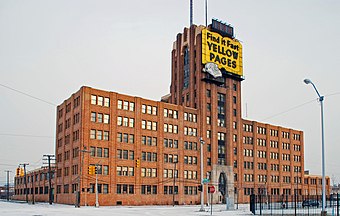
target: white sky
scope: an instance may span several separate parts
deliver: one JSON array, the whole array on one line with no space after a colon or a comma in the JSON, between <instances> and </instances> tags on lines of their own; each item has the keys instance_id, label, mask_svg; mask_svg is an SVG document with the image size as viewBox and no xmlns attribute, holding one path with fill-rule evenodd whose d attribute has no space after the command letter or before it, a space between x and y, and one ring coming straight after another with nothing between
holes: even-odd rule
<instances>
[{"instance_id":1,"label":"white sky","mask_svg":"<svg viewBox=\"0 0 340 216\"><path fill-rule=\"evenodd\" d=\"M169 92L170 78L171 48L177 34L189 25L189 0L143 0L120 1L58 0L50 1L0 0L0 120L0 186L6 182L5 170L11 170L13 176L18 163L29 162L28 170L42 165L42 154L54 154L55 116L56 107L23 95L2 86L7 86L58 105L84 85L141 97L156 100ZM235 1L215 0L209 2L208 17L209 22L214 17L232 24L235 28L236 36L243 44L243 56L245 80L242 84L243 117L249 119L301 130L305 131L305 168L310 170L312 174L321 174L321 150L320 107L316 100L317 96L311 85L307 86L302 82L305 77L313 80L321 94L325 95L325 124L326 174L334 178L335 182L340 182L340 167L338 160L340 149L340 135L338 131L340 96L339 74L340 54L340 2L335 0L284 0L279 1L265 0L243 0ZM194 24L204 24L204 0L194 0ZM18 135L31 135L43 137L31 137ZM313 102L298 106L314 99ZM271 117L284 111L282 115Z\"/></svg>"}]
</instances>

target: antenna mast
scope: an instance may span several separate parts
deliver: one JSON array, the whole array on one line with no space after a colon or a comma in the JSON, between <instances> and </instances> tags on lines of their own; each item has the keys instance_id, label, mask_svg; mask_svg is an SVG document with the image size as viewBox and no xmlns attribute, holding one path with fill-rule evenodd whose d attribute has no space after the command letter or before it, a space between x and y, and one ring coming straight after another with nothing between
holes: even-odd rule
<instances>
[{"instance_id":1,"label":"antenna mast","mask_svg":"<svg viewBox=\"0 0 340 216\"><path fill-rule=\"evenodd\" d=\"M207 13L208 9L208 7L207 3L208 5L207 0L205 0L205 25L207 28L207 21L208 11Z\"/></svg>"},{"instance_id":2,"label":"antenna mast","mask_svg":"<svg viewBox=\"0 0 340 216\"><path fill-rule=\"evenodd\" d=\"M193 0L190 0L190 27L193 23Z\"/></svg>"}]
</instances>

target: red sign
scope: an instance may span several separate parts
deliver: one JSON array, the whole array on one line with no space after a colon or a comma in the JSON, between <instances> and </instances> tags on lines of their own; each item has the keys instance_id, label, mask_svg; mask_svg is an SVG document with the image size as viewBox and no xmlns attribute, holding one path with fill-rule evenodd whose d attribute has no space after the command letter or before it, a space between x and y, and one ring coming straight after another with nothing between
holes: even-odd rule
<instances>
[{"instance_id":1,"label":"red sign","mask_svg":"<svg viewBox=\"0 0 340 216\"><path fill-rule=\"evenodd\" d=\"M215 187L214 186L210 186L209 189L209 193L214 193L215 191Z\"/></svg>"}]
</instances>

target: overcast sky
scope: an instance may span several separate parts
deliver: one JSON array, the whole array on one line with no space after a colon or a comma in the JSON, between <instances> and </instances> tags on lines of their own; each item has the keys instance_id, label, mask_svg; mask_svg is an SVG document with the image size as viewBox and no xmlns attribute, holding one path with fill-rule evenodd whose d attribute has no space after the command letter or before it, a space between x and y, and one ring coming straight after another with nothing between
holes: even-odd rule
<instances>
[{"instance_id":1,"label":"overcast sky","mask_svg":"<svg viewBox=\"0 0 340 216\"><path fill-rule=\"evenodd\" d=\"M59 0L52 1L0 0L0 148L0 186L6 182L6 170L11 170L13 176L18 163L29 163L28 170L42 166L43 154L54 154L55 140L55 115L56 105L62 102L84 85L115 92L156 100L169 93L171 53L172 46L177 34L189 25L189 0L132 0L128 1L108 0ZM218 0L210 0L208 8L208 20L214 17L232 24L235 28L236 36L243 43L243 62L245 79L242 83L243 118L301 130L305 132L305 169L310 170L312 174L321 174L321 142L320 109L316 94L312 86L303 84L303 78L310 78L325 97L325 128L326 174L334 178L335 182L340 182L340 135L339 131L340 113L340 66L340 2L336 0L283 0L279 1L265 0L240 0L236 1ZM194 24L205 24L204 13L204 0L194 0ZM36 97L45 101L34 99L17 91Z\"/></svg>"}]
</instances>

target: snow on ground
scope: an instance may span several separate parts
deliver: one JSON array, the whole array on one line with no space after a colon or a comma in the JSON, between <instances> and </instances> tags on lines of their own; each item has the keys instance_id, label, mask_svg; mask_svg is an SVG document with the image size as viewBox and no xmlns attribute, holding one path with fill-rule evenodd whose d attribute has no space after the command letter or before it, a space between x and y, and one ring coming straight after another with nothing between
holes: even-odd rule
<instances>
[{"instance_id":1,"label":"snow on ground","mask_svg":"<svg viewBox=\"0 0 340 216\"><path fill-rule=\"evenodd\" d=\"M205 207L206 212L199 212L200 206L163 206L105 206L97 208L88 206L87 207L75 208L74 206L57 204L50 205L47 203L38 203L34 205L25 203L0 201L0 216L57 216L61 215L66 216L74 216L78 215L85 216L92 216L96 215L105 216L112 216L116 215L123 216L139 215L144 216L154 215L161 216L177 216L186 215L207 216L211 215L210 211L210 207ZM226 211L225 205L213 205L213 215L223 215L227 216L240 215L252 215L249 210L249 205L239 205L239 210L230 210Z\"/></svg>"}]
</instances>

